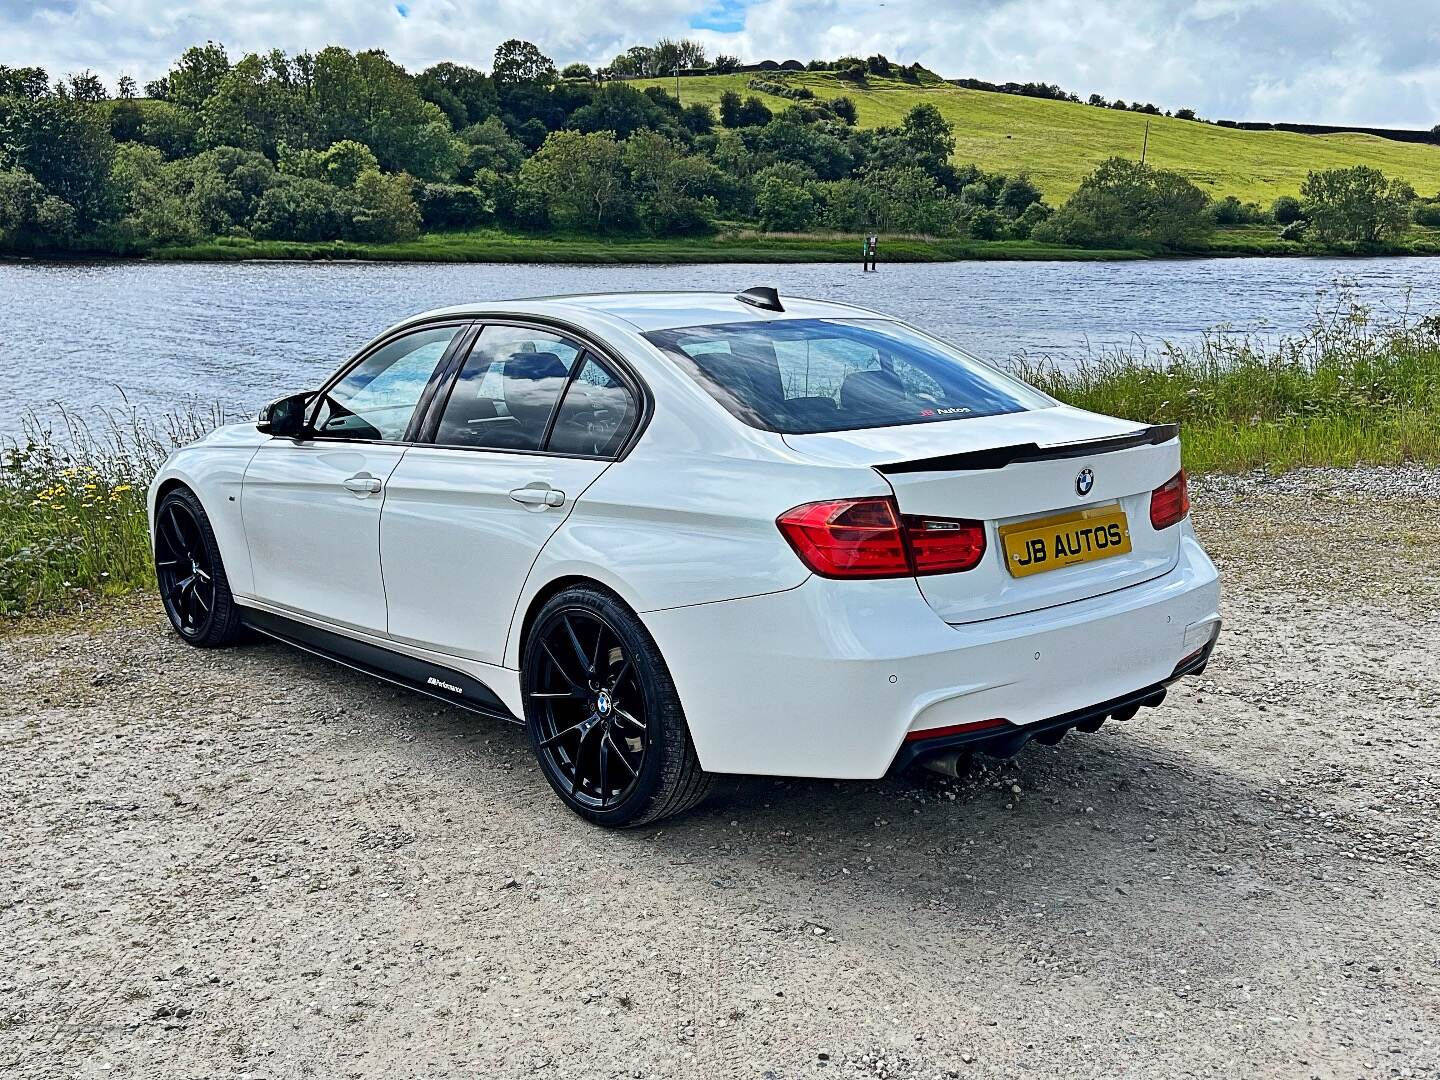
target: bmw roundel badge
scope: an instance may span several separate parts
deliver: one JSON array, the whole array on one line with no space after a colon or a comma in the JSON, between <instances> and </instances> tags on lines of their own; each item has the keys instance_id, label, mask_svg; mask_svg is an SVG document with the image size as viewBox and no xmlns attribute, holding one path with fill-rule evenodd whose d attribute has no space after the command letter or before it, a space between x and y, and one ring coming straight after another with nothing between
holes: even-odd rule
<instances>
[{"instance_id":1,"label":"bmw roundel badge","mask_svg":"<svg viewBox=\"0 0 1440 1080\"><path fill-rule=\"evenodd\" d=\"M1086 467L1079 472L1075 481L1075 489L1078 495L1082 497L1087 496L1092 490L1094 483L1094 474L1093 469Z\"/></svg>"}]
</instances>

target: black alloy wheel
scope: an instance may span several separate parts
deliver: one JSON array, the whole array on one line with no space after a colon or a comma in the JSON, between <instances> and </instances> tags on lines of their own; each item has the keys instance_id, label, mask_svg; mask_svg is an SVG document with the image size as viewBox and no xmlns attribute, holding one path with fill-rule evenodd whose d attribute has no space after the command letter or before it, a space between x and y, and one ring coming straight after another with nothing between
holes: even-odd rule
<instances>
[{"instance_id":1,"label":"black alloy wheel","mask_svg":"<svg viewBox=\"0 0 1440 1080\"><path fill-rule=\"evenodd\" d=\"M591 587L572 587L557 594L540 610L527 640L523 678L527 724L536 753L548 781L570 808L595 823L612 826L636 825L680 812L698 803L708 790L708 777L699 767L674 687L657 649L639 621L614 596Z\"/></svg>"},{"instance_id":2,"label":"black alloy wheel","mask_svg":"<svg viewBox=\"0 0 1440 1080\"><path fill-rule=\"evenodd\" d=\"M201 646L216 646L232 641L238 632L238 613L230 592L213 531L203 509L193 494L182 487L169 492L155 509L154 542L157 582L165 610L173 627L186 642Z\"/></svg>"}]
</instances>

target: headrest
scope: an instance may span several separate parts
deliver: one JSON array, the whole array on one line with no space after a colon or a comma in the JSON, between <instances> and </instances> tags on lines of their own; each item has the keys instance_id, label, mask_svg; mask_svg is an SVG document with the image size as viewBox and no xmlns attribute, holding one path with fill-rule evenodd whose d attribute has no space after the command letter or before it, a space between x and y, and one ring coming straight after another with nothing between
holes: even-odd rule
<instances>
[{"instance_id":1,"label":"headrest","mask_svg":"<svg viewBox=\"0 0 1440 1080\"><path fill-rule=\"evenodd\" d=\"M840 407L848 410L879 406L892 406L905 397L905 387L897 375L885 370L856 371L847 375L842 384L840 394Z\"/></svg>"},{"instance_id":2,"label":"headrest","mask_svg":"<svg viewBox=\"0 0 1440 1080\"><path fill-rule=\"evenodd\" d=\"M508 380L539 381L552 378L563 379L568 376L568 367L557 354L550 352L516 352L507 357L504 363L504 377Z\"/></svg>"}]
</instances>

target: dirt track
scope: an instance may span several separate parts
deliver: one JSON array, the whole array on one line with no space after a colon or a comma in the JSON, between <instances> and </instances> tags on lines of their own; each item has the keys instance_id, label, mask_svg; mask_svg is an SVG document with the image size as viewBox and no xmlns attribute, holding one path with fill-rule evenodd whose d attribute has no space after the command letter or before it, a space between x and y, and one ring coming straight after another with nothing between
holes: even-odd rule
<instances>
[{"instance_id":1,"label":"dirt track","mask_svg":"<svg viewBox=\"0 0 1440 1080\"><path fill-rule=\"evenodd\" d=\"M538 775L521 729L486 722L272 644L208 654L180 646L148 597L0 642L3 856L0 866L0 1073L10 1076L503 1077L1174 1076L1375 1077L1440 1075L1440 551L1440 481L1412 475L1429 500L1372 497L1329 480L1210 484L1196 497L1196 522L1223 567L1227 626L1209 673L1176 687L1165 707L954 781L911 779L873 784L741 779L689 817L631 834L603 833L568 815Z\"/></svg>"}]
</instances>

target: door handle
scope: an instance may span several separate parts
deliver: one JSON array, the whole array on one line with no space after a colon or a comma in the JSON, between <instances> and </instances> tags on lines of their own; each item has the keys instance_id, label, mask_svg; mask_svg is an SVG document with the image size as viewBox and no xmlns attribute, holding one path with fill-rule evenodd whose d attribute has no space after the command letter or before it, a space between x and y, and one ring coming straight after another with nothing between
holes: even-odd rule
<instances>
[{"instance_id":1,"label":"door handle","mask_svg":"<svg viewBox=\"0 0 1440 1080\"><path fill-rule=\"evenodd\" d=\"M512 500L523 505L541 507L559 507L564 505L566 497L563 491L546 487L538 487L530 486L511 490L509 494Z\"/></svg>"},{"instance_id":2,"label":"door handle","mask_svg":"<svg viewBox=\"0 0 1440 1080\"><path fill-rule=\"evenodd\" d=\"M362 473L344 480L343 485L354 494L362 496L379 493L382 489L382 480Z\"/></svg>"}]
</instances>

